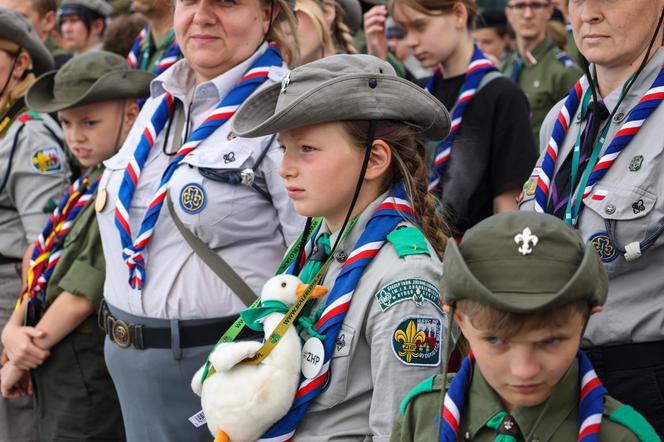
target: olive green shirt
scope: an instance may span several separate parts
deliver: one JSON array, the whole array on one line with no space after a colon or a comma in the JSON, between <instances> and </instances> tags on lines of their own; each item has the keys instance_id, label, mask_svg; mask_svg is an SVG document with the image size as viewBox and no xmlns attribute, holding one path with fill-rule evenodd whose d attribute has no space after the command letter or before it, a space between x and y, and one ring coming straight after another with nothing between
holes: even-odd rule
<instances>
[{"instance_id":1,"label":"olive green shirt","mask_svg":"<svg viewBox=\"0 0 664 442\"><path fill-rule=\"evenodd\" d=\"M582 69L573 62L566 53L560 51L550 38L546 37L525 59L516 51L512 52L504 61L501 66L501 71L516 82L528 98L531 112L531 126L535 140L539 138L539 132L543 121L550 109L561 99L566 96L569 90L582 75Z\"/></svg>"},{"instance_id":2,"label":"olive green shirt","mask_svg":"<svg viewBox=\"0 0 664 442\"><path fill-rule=\"evenodd\" d=\"M144 70L149 72L153 72L160 61L174 42L174 34L172 29L161 41L155 42L152 34L152 30L148 28L147 37L141 41L141 53L144 54L146 50L150 49L149 57L147 60L139 59L138 69Z\"/></svg>"},{"instance_id":3,"label":"olive green shirt","mask_svg":"<svg viewBox=\"0 0 664 442\"><path fill-rule=\"evenodd\" d=\"M515 437L520 442L567 442L576 440L579 429L578 413L579 383L578 363L576 359L549 399L540 405L532 407L515 407L509 412L517 423L520 431ZM402 413L394 428L390 442L438 442L436 423L441 405L442 376L435 377L429 387L424 383L417 387L407 397L402 406ZM482 442L495 442L497 432L485 425L496 414L504 409L500 400L476 366L462 414L458 440ZM607 395L605 399L604 417L601 424L600 441L605 442L629 442L642 441L655 442L660 440L652 428L641 415ZM448 386L454 376L448 375Z\"/></svg>"},{"instance_id":4,"label":"olive green shirt","mask_svg":"<svg viewBox=\"0 0 664 442\"><path fill-rule=\"evenodd\" d=\"M65 237L61 256L47 284L46 291L47 307L64 291L86 298L92 303L96 312L103 297L103 288L105 277L105 263L100 235L94 207L94 201L92 201L78 214L70 231ZM79 327L78 331L91 332L96 317L93 315ZM91 183L103 174L103 167L99 167L92 170L89 174Z\"/></svg>"}]
</instances>

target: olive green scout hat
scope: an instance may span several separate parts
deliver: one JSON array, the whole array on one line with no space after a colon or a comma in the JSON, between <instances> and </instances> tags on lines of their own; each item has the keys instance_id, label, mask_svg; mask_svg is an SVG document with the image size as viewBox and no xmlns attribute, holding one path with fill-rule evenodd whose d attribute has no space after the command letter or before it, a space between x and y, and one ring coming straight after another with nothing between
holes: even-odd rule
<instances>
[{"instance_id":1,"label":"olive green scout hat","mask_svg":"<svg viewBox=\"0 0 664 442\"><path fill-rule=\"evenodd\" d=\"M94 51L72 58L57 71L51 71L39 77L26 93L26 103L31 110L40 112L51 113L75 107L98 102L131 98L142 98L149 95L149 85L151 80L155 78L154 74L139 70L131 70L124 57L105 51Z\"/></svg>"},{"instance_id":2,"label":"olive green scout hat","mask_svg":"<svg viewBox=\"0 0 664 442\"><path fill-rule=\"evenodd\" d=\"M7 40L15 43L21 48L26 50L30 56L35 74L40 75L54 68L54 62L52 56L46 47L32 28L31 24L21 15L12 9L0 8L0 39Z\"/></svg>"},{"instance_id":3,"label":"olive green scout hat","mask_svg":"<svg viewBox=\"0 0 664 442\"><path fill-rule=\"evenodd\" d=\"M369 55L335 55L317 60L294 69L278 84L271 85L251 96L238 110L233 121L233 131L240 137L257 137L275 133L287 129L325 122L349 120L394 120L406 122L416 127L426 136L432 139L443 139L449 131L450 119L447 110L436 98L415 84L398 77L389 63Z\"/></svg>"},{"instance_id":4,"label":"olive green scout hat","mask_svg":"<svg viewBox=\"0 0 664 442\"><path fill-rule=\"evenodd\" d=\"M605 301L608 288L608 276L592 244L585 244L578 233L554 216L529 212L514 212L495 215L481 222L466 232L459 247L454 241L449 241L444 256L444 275L442 281L443 302L451 306L460 299L470 299L502 311L517 313L534 313L548 310L574 301L585 300L592 306L602 305Z\"/></svg>"}]
</instances>

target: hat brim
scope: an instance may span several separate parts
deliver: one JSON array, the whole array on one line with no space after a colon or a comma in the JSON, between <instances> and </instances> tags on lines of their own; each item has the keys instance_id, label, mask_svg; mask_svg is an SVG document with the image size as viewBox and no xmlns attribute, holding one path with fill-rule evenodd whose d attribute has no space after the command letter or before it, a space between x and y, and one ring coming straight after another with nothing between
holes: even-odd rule
<instances>
[{"instance_id":1,"label":"hat brim","mask_svg":"<svg viewBox=\"0 0 664 442\"><path fill-rule=\"evenodd\" d=\"M430 139L437 140L443 139L448 133L450 128L450 117L445 107L433 96L418 86L406 80L394 76L358 74L345 76L330 80L303 94L287 106L276 112L276 108L281 90L281 84L273 84L251 96L238 110L233 121L233 130L236 135L251 138L277 133L283 130L325 122L357 120L393 120L406 122L418 129L420 133ZM368 88L366 83L371 80L377 81L376 88Z\"/></svg>"},{"instance_id":2,"label":"hat brim","mask_svg":"<svg viewBox=\"0 0 664 442\"><path fill-rule=\"evenodd\" d=\"M52 113L76 107L100 102L133 98L141 98L149 96L149 84L156 76L149 72L138 70L128 70L124 71L115 71L105 74L98 79L81 95L64 100L58 100L54 94L54 86L56 71L49 72L38 78L25 95L26 103L31 110L46 113Z\"/></svg>"},{"instance_id":3,"label":"hat brim","mask_svg":"<svg viewBox=\"0 0 664 442\"><path fill-rule=\"evenodd\" d=\"M498 310L521 314L541 312L579 300L581 291L586 291L585 298L591 306L604 305L608 284L608 280L592 244L586 244L583 258L575 273L563 287L556 292L537 292L537 281L533 281L532 291L524 292L493 292L481 282L467 265L455 241L449 241L445 251L444 270L442 285L443 303L451 305L462 299L470 299L482 304L488 305ZM525 274L517 277L529 277Z\"/></svg>"},{"instance_id":4,"label":"hat brim","mask_svg":"<svg viewBox=\"0 0 664 442\"><path fill-rule=\"evenodd\" d=\"M32 70L38 76L53 69L55 65L53 57L46 47L38 38L34 33L27 34L18 27L18 23L0 27L0 38L14 42L28 53L32 62Z\"/></svg>"}]
</instances>

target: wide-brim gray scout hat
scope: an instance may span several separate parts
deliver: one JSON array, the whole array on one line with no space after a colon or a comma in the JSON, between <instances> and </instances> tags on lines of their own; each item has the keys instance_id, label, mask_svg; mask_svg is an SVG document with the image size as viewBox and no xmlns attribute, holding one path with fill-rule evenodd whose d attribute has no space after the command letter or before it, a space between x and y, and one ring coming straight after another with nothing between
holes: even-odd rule
<instances>
[{"instance_id":1,"label":"wide-brim gray scout hat","mask_svg":"<svg viewBox=\"0 0 664 442\"><path fill-rule=\"evenodd\" d=\"M470 299L502 311L517 313L536 313L576 301L585 300L592 306L601 305L605 302L608 288L608 277L601 261L591 243L585 244L578 233L559 219L549 215L532 212L514 212L495 215L481 222L466 232L459 247L455 241L449 241L445 251L444 272L441 289L445 304L452 305L462 299Z\"/></svg>"},{"instance_id":2,"label":"wide-brim gray scout hat","mask_svg":"<svg viewBox=\"0 0 664 442\"><path fill-rule=\"evenodd\" d=\"M0 39L7 40L13 42L21 48L27 51L32 61L33 71L37 76L54 68L54 62L53 57L49 51L32 28L31 24L21 15L12 9L0 8Z\"/></svg>"},{"instance_id":3,"label":"wide-brim gray scout hat","mask_svg":"<svg viewBox=\"0 0 664 442\"><path fill-rule=\"evenodd\" d=\"M58 12L58 16L77 15L77 7L83 7L103 17L108 17L112 15L114 11L114 8L104 0L62 0L60 4L60 8Z\"/></svg>"},{"instance_id":4,"label":"wide-brim gray scout hat","mask_svg":"<svg viewBox=\"0 0 664 442\"><path fill-rule=\"evenodd\" d=\"M325 122L352 120L391 120L402 121L416 127L422 134L432 139L443 139L449 131L450 119L447 110L436 98L415 84L398 77L390 64L373 56L343 54L323 58L294 69L278 84L271 85L250 97L238 110L233 121L233 132L242 137L257 137L275 133L287 129Z\"/></svg>"},{"instance_id":5,"label":"wide-brim gray scout hat","mask_svg":"<svg viewBox=\"0 0 664 442\"><path fill-rule=\"evenodd\" d=\"M57 71L52 71L43 75L30 87L25 96L28 107L33 110L40 112L51 113L88 104L119 99L142 98L149 95L149 87L151 80L155 78L154 74L139 70L131 70L124 58L116 54L104 51L94 51L72 58Z\"/></svg>"}]
</instances>

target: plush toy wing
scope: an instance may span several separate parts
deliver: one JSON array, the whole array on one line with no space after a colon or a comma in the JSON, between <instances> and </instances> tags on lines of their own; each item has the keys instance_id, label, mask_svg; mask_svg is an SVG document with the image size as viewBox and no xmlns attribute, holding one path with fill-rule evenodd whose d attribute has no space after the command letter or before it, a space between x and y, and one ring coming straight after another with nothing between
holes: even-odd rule
<instances>
[{"instance_id":1,"label":"plush toy wing","mask_svg":"<svg viewBox=\"0 0 664 442\"><path fill-rule=\"evenodd\" d=\"M262 346L262 343L257 341L239 341L241 342L222 343L213 351L209 358L210 362L217 372L228 371L246 358L253 357Z\"/></svg>"}]
</instances>

